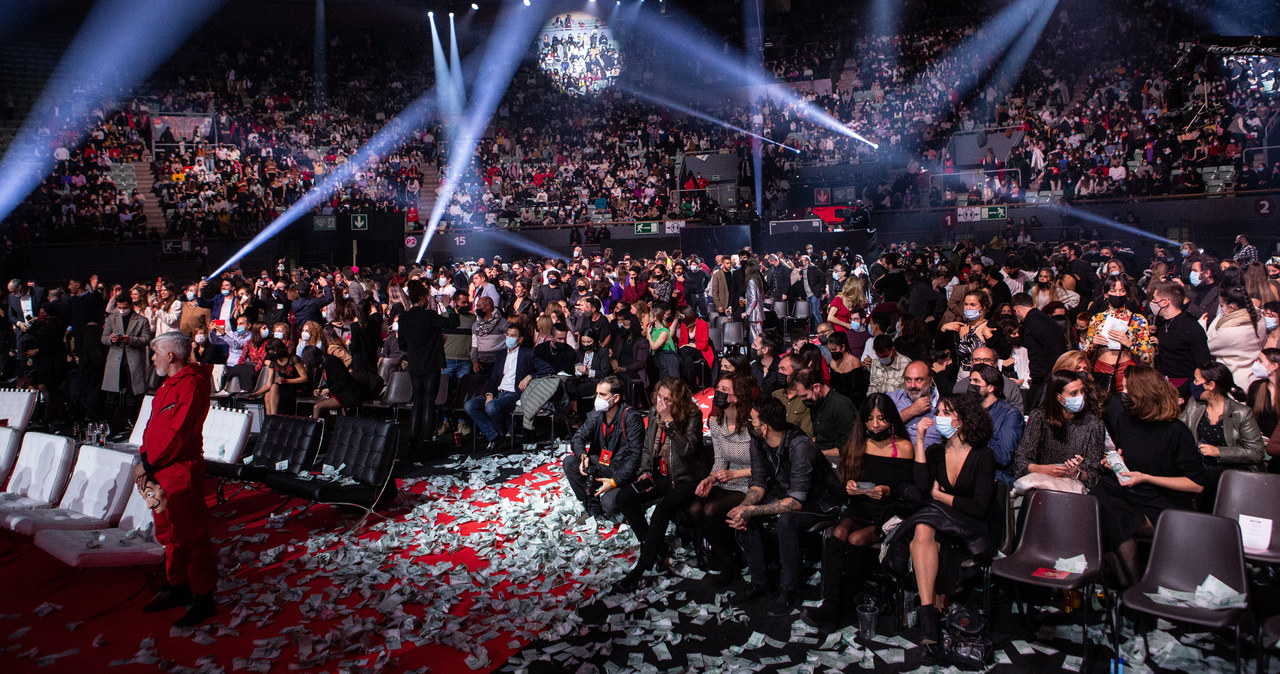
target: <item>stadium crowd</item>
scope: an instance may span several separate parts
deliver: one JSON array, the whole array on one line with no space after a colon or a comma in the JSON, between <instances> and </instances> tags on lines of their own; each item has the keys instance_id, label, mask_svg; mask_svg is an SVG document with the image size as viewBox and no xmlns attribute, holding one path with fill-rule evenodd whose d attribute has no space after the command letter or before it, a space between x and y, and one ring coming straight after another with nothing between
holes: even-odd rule
<instances>
[{"instance_id":1,"label":"stadium crowd","mask_svg":"<svg viewBox=\"0 0 1280 674\"><path fill-rule=\"evenodd\" d=\"M1259 147L1276 124L1275 87L1231 64L1202 63L1178 89L1203 110L1184 118L1168 74L1176 60L1180 19L1146 11L1150 2L1125 0L1117 21L1090 23L1069 8L1055 14L1018 78L982 82L988 64L970 44L990 38L974 21L927 23L892 35L819 35L807 42L803 26L781 27L764 67L790 80L798 60L850 58L849 76L825 93L799 82L802 103L818 107L880 146L880 150L815 124L799 102L723 103L708 112L801 150L797 155L764 145L762 204L767 213L802 213L807 203L789 190L795 168L810 164L884 161L890 169L883 180L860 188L859 197L873 209L953 206L967 190L968 204L1021 202L1028 192L1052 191L1061 200L1137 197L1204 192L1206 183L1196 169L1232 166L1232 190L1274 189L1280 184L1280 168L1248 149ZM12 237L25 242L69 233L112 239L143 237L147 200L161 205L170 238L238 237L258 231L348 157L433 82L425 59L394 60L390 47L332 38L329 63L335 87L322 107L316 104L305 38L275 37L212 50L214 78L161 77L114 113L65 105L66 128L89 132L84 141L53 143L56 168L9 223ZM749 139L726 128L674 113L617 89L586 98L559 90L542 69L526 65L500 104L492 136L478 150L472 172L445 209L446 227L553 224L697 217L720 223L728 214L694 175L682 174L674 161L682 153L732 152L740 158L739 185L753 184ZM438 125L413 129L404 146L373 163L325 202L322 212L404 212L410 224L438 186L423 176L442 176L447 144ZM633 85L669 80L724 87L724 74L700 67L676 73L651 44L627 55ZM947 149L952 134L986 128L1023 135L1007 156L988 155L975 165L958 165ZM150 118L162 111L208 114L207 136L150 138ZM121 194L107 174L112 162L146 160L151 149L152 193ZM981 178L954 184L932 180L936 175L981 168ZM834 9L831 23L854 21L849 9Z\"/></svg>"},{"instance_id":2,"label":"stadium crowd","mask_svg":"<svg viewBox=\"0 0 1280 674\"><path fill-rule=\"evenodd\" d=\"M493 452L511 451L513 409L559 409L575 427L564 463L566 480L587 513L623 517L642 545L639 562L620 587L635 588L667 552L665 534L669 521L688 516L719 583L733 583L746 563L753 584L737 594L742 603L772 595L771 616L799 609L801 536L815 521L836 516L841 521L823 540L824 603L805 617L826 624L843 621L856 575L874 569L865 546L884 541L886 567L902 573L913 561L925 644L938 640L937 600L958 588L961 558L991 548L988 526L997 486L1088 492L1099 498L1111 583L1130 586L1141 573L1134 538L1149 533L1163 509L1209 509L1224 470L1268 471L1280 406L1280 260L1260 260L1257 248L1241 235L1231 256L1213 257L1189 241L1174 251L1158 247L1145 267L1119 242L1018 243L997 248L962 242L949 249L895 242L869 261L849 251L731 252L706 261L677 251L651 259L576 251L572 259L477 260L426 268L274 268L204 280L13 279L0 303L10 320L0 366L5 376L43 393L42 423L132 420L142 396L159 384L148 350L154 336L180 331L193 339L192 362L222 366L221 387L235 383L269 413L291 413L306 403L319 418L376 399L394 372L407 371L413 383L410 456L422 458L465 433ZM765 569L766 538L776 536L781 556L777 581ZM448 409L435 408L442 373L448 375ZM706 431L695 396L709 403ZM1112 446L1126 468L1103 459ZM776 529L760 526L777 514Z\"/></svg>"}]
</instances>

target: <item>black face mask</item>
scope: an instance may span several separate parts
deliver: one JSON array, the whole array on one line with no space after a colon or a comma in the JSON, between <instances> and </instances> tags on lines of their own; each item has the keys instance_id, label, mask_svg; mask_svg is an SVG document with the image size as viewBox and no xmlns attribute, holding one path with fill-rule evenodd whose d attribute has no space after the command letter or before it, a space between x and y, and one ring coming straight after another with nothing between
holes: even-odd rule
<instances>
[{"instance_id":1,"label":"black face mask","mask_svg":"<svg viewBox=\"0 0 1280 674\"><path fill-rule=\"evenodd\" d=\"M868 428L865 432L866 437L871 440L878 442L881 442L889 438L892 432L892 427L887 427L879 431L873 431Z\"/></svg>"},{"instance_id":2,"label":"black face mask","mask_svg":"<svg viewBox=\"0 0 1280 674\"><path fill-rule=\"evenodd\" d=\"M713 406L717 408L726 408L729 404L727 399L728 395L724 392L720 391L716 391L713 396Z\"/></svg>"},{"instance_id":3,"label":"black face mask","mask_svg":"<svg viewBox=\"0 0 1280 674\"><path fill-rule=\"evenodd\" d=\"M811 400L802 398L802 401L805 406L810 409L814 409L822 405L823 399L815 400Z\"/></svg>"},{"instance_id":4,"label":"black face mask","mask_svg":"<svg viewBox=\"0 0 1280 674\"><path fill-rule=\"evenodd\" d=\"M1049 287L1052 283L1048 281L1037 281L1037 285L1040 287L1045 288Z\"/></svg>"},{"instance_id":5,"label":"black face mask","mask_svg":"<svg viewBox=\"0 0 1280 674\"><path fill-rule=\"evenodd\" d=\"M819 335L818 338L820 344L825 346L828 342L829 336L825 335Z\"/></svg>"},{"instance_id":6,"label":"black face mask","mask_svg":"<svg viewBox=\"0 0 1280 674\"><path fill-rule=\"evenodd\" d=\"M1127 296L1123 296L1107 295L1107 302L1111 308L1118 309L1123 308L1126 304L1127 300Z\"/></svg>"}]
</instances>

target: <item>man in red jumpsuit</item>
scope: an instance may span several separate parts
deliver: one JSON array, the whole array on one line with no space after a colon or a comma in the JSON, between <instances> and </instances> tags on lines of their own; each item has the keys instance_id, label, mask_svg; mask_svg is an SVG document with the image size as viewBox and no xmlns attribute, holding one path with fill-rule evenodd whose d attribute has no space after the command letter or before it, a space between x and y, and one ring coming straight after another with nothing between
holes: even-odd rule
<instances>
[{"instance_id":1,"label":"man in red jumpsuit","mask_svg":"<svg viewBox=\"0 0 1280 674\"><path fill-rule=\"evenodd\" d=\"M166 584L144 608L144 612L158 612L182 606L189 607L185 615L173 624L178 627L192 627L216 614L213 594L217 579L216 561L209 530L203 483L205 475L202 431L210 400L210 365L188 364L191 341L182 332L167 332L152 340L152 360L157 374L165 378L154 397L151 415L144 432L140 464L135 471L135 481L141 489L149 480L158 483L163 491L165 505L154 512L156 540L164 545L166 554Z\"/></svg>"}]
</instances>

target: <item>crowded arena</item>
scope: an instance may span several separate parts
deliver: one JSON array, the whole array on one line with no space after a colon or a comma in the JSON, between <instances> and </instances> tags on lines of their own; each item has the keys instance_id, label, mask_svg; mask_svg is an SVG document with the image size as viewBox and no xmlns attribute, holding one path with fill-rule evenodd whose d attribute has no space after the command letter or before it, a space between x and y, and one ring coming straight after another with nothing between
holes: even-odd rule
<instances>
[{"instance_id":1,"label":"crowded arena","mask_svg":"<svg viewBox=\"0 0 1280 674\"><path fill-rule=\"evenodd\" d=\"M1270 0L483 0L184 0L66 0L0 5L0 223L0 429L0 669L15 672L829 672L860 671L1280 672L1280 279L1280 6Z\"/></svg>"}]
</instances>

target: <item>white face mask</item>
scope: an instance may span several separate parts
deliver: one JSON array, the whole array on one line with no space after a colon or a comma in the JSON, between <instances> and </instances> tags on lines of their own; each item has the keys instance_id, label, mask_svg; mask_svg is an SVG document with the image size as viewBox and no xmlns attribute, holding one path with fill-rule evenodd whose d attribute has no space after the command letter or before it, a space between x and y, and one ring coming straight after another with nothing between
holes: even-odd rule
<instances>
[{"instance_id":1,"label":"white face mask","mask_svg":"<svg viewBox=\"0 0 1280 674\"><path fill-rule=\"evenodd\" d=\"M1260 361L1255 361L1251 367L1251 374L1256 378L1261 379L1265 379L1269 377L1269 373L1265 365Z\"/></svg>"},{"instance_id":2,"label":"white face mask","mask_svg":"<svg viewBox=\"0 0 1280 674\"><path fill-rule=\"evenodd\" d=\"M301 341L304 342L308 342L310 339L310 333L306 332L303 332L300 337Z\"/></svg>"},{"instance_id":3,"label":"white face mask","mask_svg":"<svg viewBox=\"0 0 1280 674\"><path fill-rule=\"evenodd\" d=\"M263 338L267 338L270 334L269 330L265 328L264 328L260 330L260 334Z\"/></svg>"},{"instance_id":4,"label":"white face mask","mask_svg":"<svg viewBox=\"0 0 1280 674\"><path fill-rule=\"evenodd\" d=\"M284 332L282 331L275 331L273 334L274 338L283 340L285 336Z\"/></svg>"},{"instance_id":5,"label":"white face mask","mask_svg":"<svg viewBox=\"0 0 1280 674\"><path fill-rule=\"evenodd\" d=\"M603 412L607 411L611 407L611 403L608 400L597 397L594 402L594 408L596 411Z\"/></svg>"},{"instance_id":6,"label":"white face mask","mask_svg":"<svg viewBox=\"0 0 1280 674\"><path fill-rule=\"evenodd\" d=\"M194 338L195 344L204 344L206 340L206 336L202 334L197 334Z\"/></svg>"}]
</instances>

